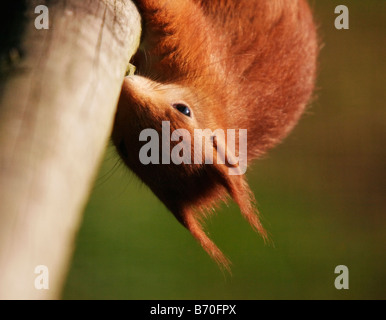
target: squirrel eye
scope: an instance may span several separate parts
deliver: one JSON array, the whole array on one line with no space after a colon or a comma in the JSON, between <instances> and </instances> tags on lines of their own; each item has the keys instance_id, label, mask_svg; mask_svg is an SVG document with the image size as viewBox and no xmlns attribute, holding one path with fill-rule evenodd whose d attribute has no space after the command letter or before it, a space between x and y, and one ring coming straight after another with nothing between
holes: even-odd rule
<instances>
[{"instance_id":1,"label":"squirrel eye","mask_svg":"<svg viewBox=\"0 0 386 320\"><path fill-rule=\"evenodd\" d=\"M173 107L180 112L185 115L189 117L191 117L191 113L190 108L186 105L182 103L175 103L177 104L173 104Z\"/></svg>"}]
</instances>

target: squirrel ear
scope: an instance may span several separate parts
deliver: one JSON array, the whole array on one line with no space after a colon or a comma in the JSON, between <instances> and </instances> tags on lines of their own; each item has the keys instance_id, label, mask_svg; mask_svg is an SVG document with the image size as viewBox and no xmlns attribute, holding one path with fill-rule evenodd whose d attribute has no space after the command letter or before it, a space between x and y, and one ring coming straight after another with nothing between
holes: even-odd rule
<instances>
[{"instance_id":1,"label":"squirrel ear","mask_svg":"<svg viewBox=\"0 0 386 320\"><path fill-rule=\"evenodd\" d=\"M241 169L240 163L237 164L235 155L229 150L223 139L219 139L215 136L212 136L213 147L215 150L214 165L216 174L220 182L226 189L235 202L237 203L243 216L256 231L262 236L265 241L268 239L267 233L260 221L259 214L255 204L256 202L253 193L250 189L244 174L245 170Z\"/></svg>"},{"instance_id":2,"label":"squirrel ear","mask_svg":"<svg viewBox=\"0 0 386 320\"><path fill-rule=\"evenodd\" d=\"M182 224L188 229L193 236L200 244L203 248L218 265L221 269L226 270L231 274L230 262L221 251L207 235L203 229L203 228L196 213L192 209L184 208L180 215Z\"/></svg>"}]
</instances>

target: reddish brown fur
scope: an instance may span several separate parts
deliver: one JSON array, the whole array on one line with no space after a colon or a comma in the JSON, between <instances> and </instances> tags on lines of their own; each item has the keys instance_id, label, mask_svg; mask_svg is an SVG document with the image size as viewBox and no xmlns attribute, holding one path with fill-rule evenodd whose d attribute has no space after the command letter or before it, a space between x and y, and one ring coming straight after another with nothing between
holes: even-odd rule
<instances>
[{"instance_id":1,"label":"reddish brown fur","mask_svg":"<svg viewBox=\"0 0 386 320\"><path fill-rule=\"evenodd\" d=\"M144 20L144 34L143 41L134 62L141 77L136 76L125 79L120 98L113 135L113 140L126 164L144 181L219 264L229 269L229 262L202 230L199 219L229 194L239 205L242 213L252 226L266 238L265 233L254 206L254 198L243 175L231 176L227 174L228 165L142 165L137 157L143 144L138 141L139 133L145 128L153 128L161 133L161 121L171 121L171 131L180 128L188 129L193 135L193 129L248 129L248 161L261 155L286 136L297 122L311 95L314 87L317 46L316 34L312 16L305 0L137 0L138 5ZM182 101L187 103L194 114L190 119L172 108L172 104Z\"/></svg>"}]
</instances>

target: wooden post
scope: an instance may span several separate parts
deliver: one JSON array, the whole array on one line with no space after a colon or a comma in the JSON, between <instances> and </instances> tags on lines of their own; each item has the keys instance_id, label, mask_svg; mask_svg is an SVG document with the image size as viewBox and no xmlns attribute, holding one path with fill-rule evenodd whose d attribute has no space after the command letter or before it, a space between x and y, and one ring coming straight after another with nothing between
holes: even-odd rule
<instances>
[{"instance_id":1,"label":"wooden post","mask_svg":"<svg viewBox=\"0 0 386 320\"><path fill-rule=\"evenodd\" d=\"M130 0L94 0L90 1L70 0L46 1L26 0L25 21L19 44L9 49L9 60L7 65L2 64L0 82L0 299L58 299L60 295L74 247L74 240L90 190L109 138L122 82L130 58L138 46L140 35L140 15ZM35 29L35 19L40 15L34 11L37 5L47 5L49 12L49 29ZM44 283L44 269L35 269L39 264L47 267L49 289L36 289Z\"/></svg>"}]
</instances>

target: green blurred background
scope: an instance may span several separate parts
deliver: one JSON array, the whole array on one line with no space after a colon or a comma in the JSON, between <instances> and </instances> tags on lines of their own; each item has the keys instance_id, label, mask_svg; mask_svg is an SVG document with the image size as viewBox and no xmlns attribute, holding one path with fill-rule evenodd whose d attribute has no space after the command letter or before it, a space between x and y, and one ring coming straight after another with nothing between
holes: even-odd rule
<instances>
[{"instance_id":1,"label":"green blurred background","mask_svg":"<svg viewBox=\"0 0 386 320\"><path fill-rule=\"evenodd\" d=\"M287 140L250 168L248 176L266 226L274 242L274 246L266 246L243 219L235 205L224 206L208 221L207 228L215 242L232 261L232 276L222 273L186 230L182 227L149 190L121 165L116 165L117 159L114 150L110 147L85 212L84 220L76 241L76 250L63 295L63 299L386 299L386 200L385 131L386 117L385 99L386 47L386 0L356 0L344 1L320 0L312 2L323 45L320 58L319 76L316 98L298 126ZM338 31L334 27L334 8L341 3L350 8L350 29ZM334 287L335 267L342 264L348 266L350 273L349 290L338 290Z\"/></svg>"}]
</instances>

